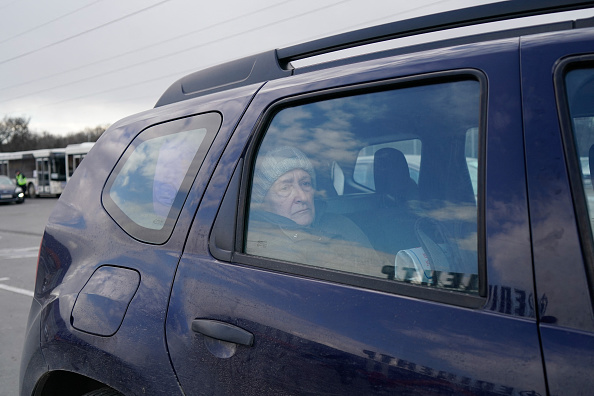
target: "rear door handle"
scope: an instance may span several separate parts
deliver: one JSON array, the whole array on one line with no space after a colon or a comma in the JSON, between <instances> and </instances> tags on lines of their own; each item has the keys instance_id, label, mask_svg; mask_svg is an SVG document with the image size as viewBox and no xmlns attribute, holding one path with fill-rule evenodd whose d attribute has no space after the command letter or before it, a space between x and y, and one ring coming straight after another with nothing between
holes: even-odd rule
<instances>
[{"instance_id":1,"label":"rear door handle","mask_svg":"<svg viewBox=\"0 0 594 396\"><path fill-rule=\"evenodd\" d=\"M205 319L197 319L192 321L192 330L196 332L212 338L246 346L253 346L254 337L253 334L237 326L227 323L215 320Z\"/></svg>"}]
</instances>

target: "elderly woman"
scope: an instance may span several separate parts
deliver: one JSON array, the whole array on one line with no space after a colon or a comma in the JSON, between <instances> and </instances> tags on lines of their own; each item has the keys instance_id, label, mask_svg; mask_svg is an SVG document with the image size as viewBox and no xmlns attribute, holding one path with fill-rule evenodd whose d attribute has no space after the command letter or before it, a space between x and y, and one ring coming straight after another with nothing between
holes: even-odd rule
<instances>
[{"instance_id":1,"label":"elderly woman","mask_svg":"<svg viewBox=\"0 0 594 396\"><path fill-rule=\"evenodd\" d=\"M381 271L384 264L376 253L365 235L354 223L344 216L325 212L323 204L314 202L316 180L314 168L304 153L293 147L284 146L273 150L258 159L254 174L246 248L246 253L266 257L343 271L380 277L385 277Z\"/></svg>"}]
</instances>

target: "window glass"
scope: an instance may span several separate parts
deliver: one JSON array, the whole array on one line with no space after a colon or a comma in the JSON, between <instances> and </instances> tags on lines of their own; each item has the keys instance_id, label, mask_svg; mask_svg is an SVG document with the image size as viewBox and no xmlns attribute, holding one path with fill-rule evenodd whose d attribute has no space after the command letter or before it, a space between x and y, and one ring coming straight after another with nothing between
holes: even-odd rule
<instances>
[{"instance_id":1,"label":"window glass","mask_svg":"<svg viewBox=\"0 0 594 396\"><path fill-rule=\"evenodd\" d=\"M260 144L253 169L243 252L251 255L336 271L475 294L478 290L477 187L479 142L480 84L476 79L429 84L328 99L284 108L274 115Z\"/></svg>"},{"instance_id":2,"label":"window glass","mask_svg":"<svg viewBox=\"0 0 594 396\"><path fill-rule=\"evenodd\" d=\"M594 194L591 176L591 170L594 165L594 68L584 68L572 70L566 74L566 83L567 95L577 151L580 160L581 178L588 206L591 228L594 223Z\"/></svg>"},{"instance_id":3,"label":"window glass","mask_svg":"<svg viewBox=\"0 0 594 396\"><path fill-rule=\"evenodd\" d=\"M114 170L103 193L103 200L107 210L121 227L136 238L155 243L164 242L168 237L187 194L188 190L209 145L220 123L220 116L216 114L207 114L188 119L180 120L150 128L139 135L128 149Z\"/></svg>"},{"instance_id":4,"label":"window glass","mask_svg":"<svg viewBox=\"0 0 594 396\"><path fill-rule=\"evenodd\" d=\"M143 227L158 230L162 228L184 177L206 133L204 128L152 139L141 143L134 151L117 176L109 191L110 197L127 216L137 224Z\"/></svg>"},{"instance_id":5,"label":"window glass","mask_svg":"<svg viewBox=\"0 0 594 396\"><path fill-rule=\"evenodd\" d=\"M410 176L418 184L418 179L421 156L421 141L418 139L411 139L397 142L393 142L369 146L364 148L359 152L353 173L353 177L354 181L371 189L375 190L374 172L373 161L375 153L379 150L383 148L389 147L397 149L403 153L407 162Z\"/></svg>"}]
</instances>

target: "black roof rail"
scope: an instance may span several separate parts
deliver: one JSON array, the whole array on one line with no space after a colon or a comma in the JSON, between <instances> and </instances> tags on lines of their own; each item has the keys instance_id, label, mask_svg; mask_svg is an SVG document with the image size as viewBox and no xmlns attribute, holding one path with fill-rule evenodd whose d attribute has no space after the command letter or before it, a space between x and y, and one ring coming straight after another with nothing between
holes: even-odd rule
<instances>
[{"instance_id":1,"label":"black roof rail","mask_svg":"<svg viewBox=\"0 0 594 396\"><path fill-rule=\"evenodd\" d=\"M206 94L288 76L293 73L289 62L314 56L373 43L431 32L486 23L588 8L594 6L594 1L574 0L510 0L438 13L361 29L283 48L262 53L219 65L190 74L173 83L159 99L155 107L188 99Z\"/></svg>"},{"instance_id":2,"label":"black roof rail","mask_svg":"<svg viewBox=\"0 0 594 396\"><path fill-rule=\"evenodd\" d=\"M176 81L164 92L155 105L157 107L224 90L279 78L291 75L292 71L281 68L278 62L277 51L274 50L243 58L205 69L190 74Z\"/></svg>"},{"instance_id":3,"label":"black roof rail","mask_svg":"<svg viewBox=\"0 0 594 396\"><path fill-rule=\"evenodd\" d=\"M443 12L361 29L329 37L323 38L277 50L280 63L285 65L289 62L335 51L388 40L437 31L486 23L565 11L577 10L594 6L594 1L548 0L512 0Z\"/></svg>"}]
</instances>

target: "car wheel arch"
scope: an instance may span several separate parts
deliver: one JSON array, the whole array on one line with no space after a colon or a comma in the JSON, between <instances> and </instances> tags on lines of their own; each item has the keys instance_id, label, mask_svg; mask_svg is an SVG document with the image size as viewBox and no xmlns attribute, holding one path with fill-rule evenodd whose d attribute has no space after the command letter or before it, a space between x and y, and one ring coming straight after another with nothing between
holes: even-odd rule
<instances>
[{"instance_id":1,"label":"car wheel arch","mask_svg":"<svg viewBox=\"0 0 594 396\"><path fill-rule=\"evenodd\" d=\"M63 395L82 396L90 392L106 388L106 385L93 379L77 373L59 370L46 373L38 382L32 395L37 396Z\"/></svg>"}]
</instances>

